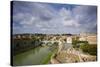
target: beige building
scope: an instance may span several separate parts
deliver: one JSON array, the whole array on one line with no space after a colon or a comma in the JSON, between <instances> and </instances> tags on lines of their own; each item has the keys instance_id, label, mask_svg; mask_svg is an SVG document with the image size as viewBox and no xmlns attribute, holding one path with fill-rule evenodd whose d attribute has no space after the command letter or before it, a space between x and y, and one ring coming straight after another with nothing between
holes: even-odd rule
<instances>
[{"instance_id":1,"label":"beige building","mask_svg":"<svg viewBox=\"0 0 100 67\"><path fill-rule=\"evenodd\" d=\"M97 44L97 35L95 34L80 34L79 40L82 41L88 41L89 44Z\"/></svg>"},{"instance_id":2,"label":"beige building","mask_svg":"<svg viewBox=\"0 0 100 67\"><path fill-rule=\"evenodd\" d=\"M70 36L68 37L67 38L67 43L72 43L72 37Z\"/></svg>"},{"instance_id":3,"label":"beige building","mask_svg":"<svg viewBox=\"0 0 100 67\"><path fill-rule=\"evenodd\" d=\"M89 44L97 44L97 36L95 35L91 35L93 36L87 36L87 38L86 38Z\"/></svg>"},{"instance_id":4,"label":"beige building","mask_svg":"<svg viewBox=\"0 0 100 67\"><path fill-rule=\"evenodd\" d=\"M87 35L85 33L81 33L79 39L81 41L86 41L86 39Z\"/></svg>"}]
</instances>

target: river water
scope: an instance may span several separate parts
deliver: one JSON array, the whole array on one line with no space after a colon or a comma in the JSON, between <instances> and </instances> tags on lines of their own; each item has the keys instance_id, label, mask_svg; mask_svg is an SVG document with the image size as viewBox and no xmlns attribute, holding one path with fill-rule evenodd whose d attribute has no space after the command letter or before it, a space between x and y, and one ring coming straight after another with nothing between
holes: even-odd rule
<instances>
[{"instance_id":1,"label":"river water","mask_svg":"<svg viewBox=\"0 0 100 67\"><path fill-rule=\"evenodd\" d=\"M13 56L13 65L15 66L28 65L37 65L38 63L38 65L42 63L42 62L48 55L48 54L52 52L49 48L50 47L44 46L46 47L38 47L34 49L32 49L23 53L19 54L15 56Z\"/></svg>"}]
</instances>

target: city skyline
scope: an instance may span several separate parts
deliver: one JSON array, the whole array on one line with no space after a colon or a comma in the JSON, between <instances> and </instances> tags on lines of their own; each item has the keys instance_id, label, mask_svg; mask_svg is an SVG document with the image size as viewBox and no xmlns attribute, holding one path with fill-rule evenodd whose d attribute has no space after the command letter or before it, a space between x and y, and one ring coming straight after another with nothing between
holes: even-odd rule
<instances>
[{"instance_id":1,"label":"city skyline","mask_svg":"<svg viewBox=\"0 0 100 67\"><path fill-rule=\"evenodd\" d=\"M28 33L39 33L54 34L58 34L69 33L73 34L83 32L97 33L97 6L87 5L80 5L66 4L50 3L31 2L17 1L13 1L13 10L12 15L11 15L13 19L12 18L13 22L12 21L13 25L12 30L13 28L13 34Z\"/></svg>"}]
</instances>

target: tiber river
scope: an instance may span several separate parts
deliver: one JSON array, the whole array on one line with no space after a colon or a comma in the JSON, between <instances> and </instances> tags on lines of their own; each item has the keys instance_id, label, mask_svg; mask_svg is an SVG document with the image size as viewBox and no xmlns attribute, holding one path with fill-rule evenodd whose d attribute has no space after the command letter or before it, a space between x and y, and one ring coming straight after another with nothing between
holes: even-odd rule
<instances>
[{"instance_id":1,"label":"tiber river","mask_svg":"<svg viewBox=\"0 0 100 67\"><path fill-rule=\"evenodd\" d=\"M13 65L15 66L19 65L17 66L26 65L37 65L38 63L38 65L43 63L44 61L42 60L46 60L48 55L53 52L48 48L50 47L46 46L44 47L38 47L34 49L32 49L23 53L17 55L13 57ZM50 59L49 60L50 62ZM49 63L49 62L48 61L48 63Z\"/></svg>"},{"instance_id":2,"label":"tiber river","mask_svg":"<svg viewBox=\"0 0 100 67\"><path fill-rule=\"evenodd\" d=\"M16 66L30 65L35 65L44 64L48 64L50 61L51 57L54 53L55 51L56 53L56 50L52 51L50 47L51 46L45 46L43 47L38 47L34 49L32 49L28 51L21 53L17 55L13 56L13 65ZM64 49L69 49L67 48L72 47L72 45L70 44L65 43ZM51 47L54 49L56 48Z\"/></svg>"}]
</instances>

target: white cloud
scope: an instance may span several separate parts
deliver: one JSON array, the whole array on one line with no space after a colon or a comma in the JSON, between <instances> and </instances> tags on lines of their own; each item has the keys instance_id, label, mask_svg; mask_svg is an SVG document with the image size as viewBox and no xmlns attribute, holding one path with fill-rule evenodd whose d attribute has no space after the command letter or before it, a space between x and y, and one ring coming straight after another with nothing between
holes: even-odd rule
<instances>
[{"instance_id":1,"label":"white cloud","mask_svg":"<svg viewBox=\"0 0 100 67\"><path fill-rule=\"evenodd\" d=\"M70 10L63 8L62 8L59 13L60 15L60 17L61 21L60 21L64 26L68 26L69 28L69 26L74 27L78 27L80 24L75 20L77 19L74 19L73 15L72 17L72 12Z\"/></svg>"},{"instance_id":2,"label":"white cloud","mask_svg":"<svg viewBox=\"0 0 100 67\"><path fill-rule=\"evenodd\" d=\"M36 27L41 28L42 26L43 25L37 24L36 23Z\"/></svg>"},{"instance_id":3,"label":"white cloud","mask_svg":"<svg viewBox=\"0 0 100 67\"><path fill-rule=\"evenodd\" d=\"M88 32L92 32L96 31L96 28L94 27L96 27L97 23L97 16L96 18L97 14L96 10L97 12L97 7L93 6L76 6L73 10L74 18L77 20L80 25L79 29L80 27L80 29L85 31ZM95 28L94 30L94 31L91 29Z\"/></svg>"},{"instance_id":4,"label":"white cloud","mask_svg":"<svg viewBox=\"0 0 100 67\"><path fill-rule=\"evenodd\" d=\"M63 7L60 11L59 13L62 18L68 20L71 18L71 11L66 9Z\"/></svg>"},{"instance_id":5,"label":"white cloud","mask_svg":"<svg viewBox=\"0 0 100 67\"><path fill-rule=\"evenodd\" d=\"M67 20L69 21L65 21L62 23L66 26L77 27L79 27L81 25L74 20Z\"/></svg>"},{"instance_id":6,"label":"white cloud","mask_svg":"<svg viewBox=\"0 0 100 67\"><path fill-rule=\"evenodd\" d=\"M40 32L38 31L43 32L48 32L46 33L50 32L48 33L53 32L60 32L58 33L62 32L60 33L64 32L68 32L69 31L68 29L72 30L71 32L75 30L73 29L77 29L79 32L79 28L81 30L89 28L89 27L94 25L96 26L94 22L95 22L97 21L92 21L90 24L91 18L89 14L88 14L90 7L84 6L86 7L81 6L77 6L71 10L67 9L65 8L67 7L62 7L61 9L57 10L53 8L53 7L48 4L32 3L29 4L30 3L26 3L28 4L26 7L22 6L20 8L20 6L17 8L23 9L23 12L18 11L17 13L13 15L14 24L14 28L16 28L18 29L14 30L19 32L19 30L23 32L23 31L26 32L24 31L28 32L26 31L30 32L28 31L33 32L37 32L35 31ZM17 24L18 24L18 25L15 25ZM19 29L18 26L19 25Z\"/></svg>"}]
</instances>

